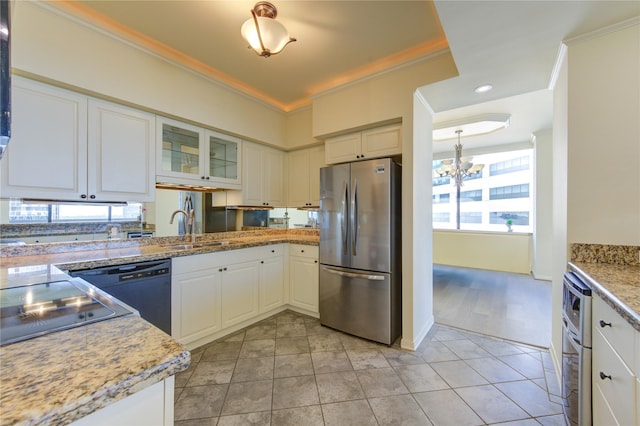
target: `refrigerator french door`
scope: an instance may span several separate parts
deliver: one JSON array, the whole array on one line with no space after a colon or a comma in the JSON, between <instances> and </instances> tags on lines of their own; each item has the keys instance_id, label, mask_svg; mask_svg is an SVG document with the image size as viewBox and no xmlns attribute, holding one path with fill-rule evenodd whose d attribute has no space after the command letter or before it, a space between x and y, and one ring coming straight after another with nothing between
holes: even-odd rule
<instances>
[{"instance_id":1,"label":"refrigerator french door","mask_svg":"<svg viewBox=\"0 0 640 426\"><path fill-rule=\"evenodd\" d=\"M387 344L393 343L401 333L401 256L400 209L401 203L400 166L388 158L338 165L322 168L320 173L321 195L319 216L320 226L320 324L361 337Z\"/></svg>"}]
</instances>

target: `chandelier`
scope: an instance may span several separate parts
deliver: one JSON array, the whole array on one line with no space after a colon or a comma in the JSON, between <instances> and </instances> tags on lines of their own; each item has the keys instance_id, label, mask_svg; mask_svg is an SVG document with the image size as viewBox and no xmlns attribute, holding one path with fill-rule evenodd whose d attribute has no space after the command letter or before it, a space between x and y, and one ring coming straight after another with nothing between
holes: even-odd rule
<instances>
[{"instance_id":1,"label":"chandelier","mask_svg":"<svg viewBox=\"0 0 640 426\"><path fill-rule=\"evenodd\" d=\"M454 146L455 152L455 159L441 160L441 166L434 172L441 177L448 176L452 179L452 184L456 186L456 229L460 229L460 189L463 185L464 178L479 174L484 169L484 164L472 164L473 157L462 157L462 145L460 141L462 130L456 130L455 132L458 136L458 143Z\"/></svg>"},{"instance_id":2,"label":"chandelier","mask_svg":"<svg viewBox=\"0 0 640 426\"><path fill-rule=\"evenodd\" d=\"M244 22L241 28L241 36L248 42L250 46L257 54L266 58L281 52L289 43L296 41L296 38L290 37L287 28L275 19L277 15L277 10L274 5L265 1L255 3L255 7L251 10L252 18Z\"/></svg>"},{"instance_id":3,"label":"chandelier","mask_svg":"<svg viewBox=\"0 0 640 426\"><path fill-rule=\"evenodd\" d=\"M472 164L473 157L462 157L462 150L463 146L460 142L460 136L463 130L456 130L455 132L458 136L458 143L454 146L455 152L455 159L442 160L440 168L436 169L435 172L441 177L448 176L452 178L452 183L458 187L463 186L463 180L467 177L480 173L484 169L484 164Z\"/></svg>"}]
</instances>

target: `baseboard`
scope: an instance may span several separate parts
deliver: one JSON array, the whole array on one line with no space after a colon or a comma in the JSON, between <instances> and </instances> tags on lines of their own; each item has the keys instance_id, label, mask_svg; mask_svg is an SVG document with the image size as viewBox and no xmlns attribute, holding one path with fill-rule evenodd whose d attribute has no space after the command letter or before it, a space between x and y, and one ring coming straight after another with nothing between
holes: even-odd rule
<instances>
[{"instance_id":1,"label":"baseboard","mask_svg":"<svg viewBox=\"0 0 640 426\"><path fill-rule=\"evenodd\" d=\"M562 388L562 370L561 357L559 357L557 352L552 341L550 344L549 350L554 366L554 370L556 375L556 379L560 390Z\"/></svg>"},{"instance_id":2,"label":"baseboard","mask_svg":"<svg viewBox=\"0 0 640 426\"><path fill-rule=\"evenodd\" d=\"M401 348L409 350L414 351L418 348L428 333L435 322L432 315L427 322L416 336L410 339L405 337L404 332L400 344Z\"/></svg>"}]
</instances>

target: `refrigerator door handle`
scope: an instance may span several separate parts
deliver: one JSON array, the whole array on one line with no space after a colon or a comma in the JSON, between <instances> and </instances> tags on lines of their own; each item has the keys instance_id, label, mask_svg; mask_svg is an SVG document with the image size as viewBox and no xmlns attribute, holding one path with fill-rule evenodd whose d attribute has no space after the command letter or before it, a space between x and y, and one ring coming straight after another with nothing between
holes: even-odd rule
<instances>
[{"instance_id":1,"label":"refrigerator door handle","mask_svg":"<svg viewBox=\"0 0 640 426\"><path fill-rule=\"evenodd\" d=\"M351 218L352 251L352 255L357 256L358 227L358 189L357 180L354 179L352 186L353 194L352 196L350 218Z\"/></svg>"},{"instance_id":2,"label":"refrigerator door handle","mask_svg":"<svg viewBox=\"0 0 640 426\"><path fill-rule=\"evenodd\" d=\"M347 209L349 197L348 190L347 182L345 180L343 183L343 189L342 194L343 198L342 203L342 218L341 222L342 242L342 252L345 257L348 253L347 228L347 219L348 221L347 213Z\"/></svg>"},{"instance_id":3,"label":"refrigerator door handle","mask_svg":"<svg viewBox=\"0 0 640 426\"><path fill-rule=\"evenodd\" d=\"M381 275L375 275L364 273L355 273L343 271L327 267L323 267L323 270L329 273L349 278L361 278L374 281L384 281L385 277Z\"/></svg>"}]
</instances>

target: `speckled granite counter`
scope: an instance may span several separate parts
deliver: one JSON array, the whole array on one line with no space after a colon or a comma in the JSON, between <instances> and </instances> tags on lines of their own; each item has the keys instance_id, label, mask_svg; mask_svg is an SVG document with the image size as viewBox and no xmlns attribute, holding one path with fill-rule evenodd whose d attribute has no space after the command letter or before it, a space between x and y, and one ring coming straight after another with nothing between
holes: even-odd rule
<instances>
[{"instance_id":1,"label":"speckled granite counter","mask_svg":"<svg viewBox=\"0 0 640 426\"><path fill-rule=\"evenodd\" d=\"M188 368L190 361L188 349L138 316L130 315L99 322L0 347L0 425L29 424L67 424ZM148 238L144 239L69 243L61 243L6 247L0 248L0 288L34 284L68 278L64 271L238 249L271 244L289 243L317 245L319 240L318 231L277 230L273 231L253 231L198 235L198 242L221 240L229 241L228 245L178 249L166 246L189 243L188 237Z\"/></svg>"},{"instance_id":2,"label":"speckled granite counter","mask_svg":"<svg viewBox=\"0 0 640 426\"><path fill-rule=\"evenodd\" d=\"M138 316L128 315L79 327L0 347L0 373L1 381L0 404L0 425L62 425L79 419L95 411L188 368L190 361L190 354L182 345Z\"/></svg>"},{"instance_id":3,"label":"speckled granite counter","mask_svg":"<svg viewBox=\"0 0 640 426\"><path fill-rule=\"evenodd\" d=\"M0 289L6 283L7 269L38 265L55 265L59 268L66 271L101 267L121 264L186 256L197 254L231 250L272 244L291 243L313 245L319 245L319 232L315 230L270 230L266 231L243 231L197 235L197 242L203 242L225 240L227 245L198 247L187 249L178 249L171 247L180 244L189 244L189 237L173 237L69 243L60 243L7 247L0 248Z\"/></svg>"},{"instance_id":4,"label":"speckled granite counter","mask_svg":"<svg viewBox=\"0 0 640 426\"><path fill-rule=\"evenodd\" d=\"M589 244L573 244L571 248L571 260L569 267L590 283L595 294L601 298L632 325L636 330L640 332L640 262L638 258L638 251L640 247L634 246L616 246Z\"/></svg>"}]
</instances>

